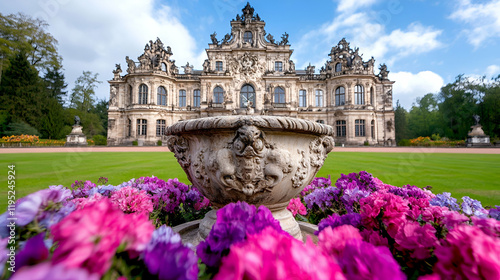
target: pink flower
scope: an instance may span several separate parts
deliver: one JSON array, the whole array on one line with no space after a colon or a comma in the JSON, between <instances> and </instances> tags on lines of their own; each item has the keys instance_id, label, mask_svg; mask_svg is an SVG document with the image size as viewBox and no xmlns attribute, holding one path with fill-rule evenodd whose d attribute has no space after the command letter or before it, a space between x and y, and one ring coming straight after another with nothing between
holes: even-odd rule
<instances>
[{"instance_id":1,"label":"pink flower","mask_svg":"<svg viewBox=\"0 0 500 280\"><path fill-rule=\"evenodd\" d=\"M111 264L111 259L122 242L126 243L125 249L129 250L139 250L143 249L150 238L154 228L146 216L138 214L128 215L115 208L108 199L103 199L82 209L74 211L51 228L54 242L58 242L58 247L55 249L52 260L56 264L62 264L69 268L75 268L80 267L85 268L91 273L95 273L102 275L108 270Z\"/></svg>"},{"instance_id":2,"label":"pink flower","mask_svg":"<svg viewBox=\"0 0 500 280\"><path fill-rule=\"evenodd\" d=\"M87 198L86 197L80 198L76 198L71 201L74 202L76 206L76 209L83 209L83 208L93 204L105 198L104 196L103 196L99 193L95 193L95 194Z\"/></svg>"},{"instance_id":3,"label":"pink flower","mask_svg":"<svg viewBox=\"0 0 500 280\"><path fill-rule=\"evenodd\" d=\"M435 246L437 241L436 232L435 228L429 224L421 226L418 222L408 221L401 227L395 237L396 244L396 248L400 250L407 250L411 251L411 257L421 260L425 259L430 257L430 250Z\"/></svg>"},{"instance_id":4,"label":"pink flower","mask_svg":"<svg viewBox=\"0 0 500 280\"><path fill-rule=\"evenodd\" d=\"M360 200L360 213L362 218L362 222L364 226L370 229L374 228L379 229L379 218L387 228L387 231L391 237L395 237L400 225L406 221L405 214L409 209L407 201L401 197L390 193L380 193L376 192L367 197Z\"/></svg>"},{"instance_id":5,"label":"pink flower","mask_svg":"<svg viewBox=\"0 0 500 280\"><path fill-rule=\"evenodd\" d=\"M469 217L452 210L448 210L450 211L444 211L443 213L443 217L442 224L444 225L450 230L456 227L457 226L469 221Z\"/></svg>"},{"instance_id":6,"label":"pink flower","mask_svg":"<svg viewBox=\"0 0 500 280\"><path fill-rule=\"evenodd\" d=\"M198 211L201 209L208 207L210 203L209 199L205 197L204 196L202 201L200 201L196 202L194 206L194 208L197 212Z\"/></svg>"},{"instance_id":7,"label":"pink flower","mask_svg":"<svg viewBox=\"0 0 500 280\"><path fill-rule=\"evenodd\" d=\"M358 240L362 240L362 236L360 234L358 229L350 225L343 225L332 229L330 226L321 231L318 236L318 245L324 252L333 257L337 257L342 254L347 241L354 239Z\"/></svg>"},{"instance_id":8,"label":"pink flower","mask_svg":"<svg viewBox=\"0 0 500 280\"><path fill-rule=\"evenodd\" d=\"M480 229L486 234L492 237L499 238L500 238L500 221L490 218L479 218L475 216L471 216L471 220L475 227L476 227Z\"/></svg>"},{"instance_id":9,"label":"pink flower","mask_svg":"<svg viewBox=\"0 0 500 280\"><path fill-rule=\"evenodd\" d=\"M219 272L214 278L214 280L252 279L275 279L279 280L283 279L345 279L339 267L332 258L330 258L309 241L305 244L288 235L282 234L271 227L268 227L259 233L254 235L249 235L247 240L231 247L229 254L223 258Z\"/></svg>"},{"instance_id":10,"label":"pink flower","mask_svg":"<svg viewBox=\"0 0 500 280\"><path fill-rule=\"evenodd\" d=\"M99 275L95 274L91 274L84 269L78 268L69 268L62 265L54 265L48 262L44 262L34 266L27 266L22 268L18 271L12 276L11 280L50 280L54 279L63 280L96 280L100 279Z\"/></svg>"},{"instance_id":11,"label":"pink flower","mask_svg":"<svg viewBox=\"0 0 500 280\"><path fill-rule=\"evenodd\" d=\"M307 215L307 211L305 207L302 203L300 199L301 198L292 198L290 201L288 206L287 207L288 210L291 211L294 217L298 214L303 215Z\"/></svg>"},{"instance_id":12,"label":"pink flower","mask_svg":"<svg viewBox=\"0 0 500 280\"><path fill-rule=\"evenodd\" d=\"M135 212L140 213L144 213L148 214L153 211L153 203L152 199L145 190L139 190L130 186L121 188L120 190L114 192L110 198L112 202L120 208L123 212L128 213L133 213Z\"/></svg>"},{"instance_id":13,"label":"pink flower","mask_svg":"<svg viewBox=\"0 0 500 280\"><path fill-rule=\"evenodd\" d=\"M500 279L500 240L487 235L477 227L464 225L459 225L449 232L445 240L443 240L441 245L436 247L435 251L438 261L435 266L434 271L444 279Z\"/></svg>"},{"instance_id":14,"label":"pink flower","mask_svg":"<svg viewBox=\"0 0 500 280\"><path fill-rule=\"evenodd\" d=\"M408 199L408 203L411 209L408 211L407 216L411 219L415 221L419 218L418 217L422 214L422 211L429 207L429 203L428 199L422 198L418 199L413 197L409 197Z\"/></svg>"},{"instance_id":15,"label":"pink flower","mask_svg":"<svg viewBox=\"0 0 500 280\"><path fill-rule=\"evenodd\" d=\"M377 231L369 230L364 230L360 233L363 237L364 241L376 246L382 246L389 247L388 239L380 235L381 234Z\"/></svg>"},{"instance_id":16,"label":"pink flower","mask_svg":"<svg viewBox=\"0 0 500 280\"><path fill-rule=\"evenodd\" d=\"M447 207L435 206L430 206L422 210L422 220L426 222L435 223L440 223L443 218L445 213L449 211Z\"/></svg>"}]
</instances>

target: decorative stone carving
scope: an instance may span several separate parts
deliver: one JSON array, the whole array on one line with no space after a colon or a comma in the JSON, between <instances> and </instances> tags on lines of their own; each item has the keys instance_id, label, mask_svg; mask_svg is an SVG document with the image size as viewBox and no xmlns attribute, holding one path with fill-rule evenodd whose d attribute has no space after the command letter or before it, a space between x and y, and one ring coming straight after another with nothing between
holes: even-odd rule
<instances>
[{"instance_id":1,"label":"decorative stone carving","mask_svg":"<svg viewBox=\"0 0 500 280\"><path fill-rule=\"evenodd\" d=\"M381 64L379 68L380 72L378 75L381 81L382 80L388 80L388 75L390 71L387 70L387 67L385 63L383 64Z\"/></svg>"},{"instance_id":2,"label":"decorative stone carving","mask_svg":"<svg viewBox=\"0 0 500 280\"><path fill-rule=\"evenodd\" d=\"M128 67L127 72L129 73L133 73L135 69L136 66L134 61L128 58L130 57L126 56L126 59Z\"/></svg>"},{"instance_id":3,"label":"decorative stone carving","mask_svg":"<svg viewBox=\"0 0 500 280\"><path fill-rule=\"evenodd\" d=\"M214 33L210 35L210 36L212 43L212 44L217 45L219 44L219 42L216 37L217 33L215 31Z\"/></svg>"},{"instance_id":4,"label":"decorative stone carving","mask_svg":"<svg viewBox=\"0 0 500 280\"><path fill-rule=\"evenodd\" d=\"M322 124L295 118L263 116L240 116L211 117L184 121L168 127L166 132L168 148L173 152L194 186L217 207L221 207L231 202L242 201L258 205L265 205L274 213L285 210L289 200L297 195L312 179L333 147L333 128ZM297 224L290 231L300 234Z\"/></svg>"},{"instance_id":5,"label":"decorative stone carving","mask_svg":"<svg viewBox=\"0 0 500 280\"><path fill-rule=\"evenodd\" d=\"M189 62L187 62L187 64L184 66L180 66L184 69L184 73L187 74L192 74L193 72L193 66L189 64Z\"/></svg>"},{"instance_id":6,"label":"decorative stone carving","mask_svg":"<svg viewBox=\"0 0 500 280\"><path fill-rule=\"evenodd\" d=\"M282 45L287 45L289 41L288 38L289 36L290 35L285 32L282 36L281 39L282 39L279 44L279 45L284 46Z\"/></svg>"},{"instance_id":7,"label":"decorative stone carving","mask_svg":"<svg viewBox=\"0 0 500 280\"><path fill-rule=\"evenodd\" d=\"M116 69L112 71L114 75L113 80L120 80L121 78L120 73L122 73L121 65L119 64L115 64L115 67Z\"/></svg>"}]
</instances>

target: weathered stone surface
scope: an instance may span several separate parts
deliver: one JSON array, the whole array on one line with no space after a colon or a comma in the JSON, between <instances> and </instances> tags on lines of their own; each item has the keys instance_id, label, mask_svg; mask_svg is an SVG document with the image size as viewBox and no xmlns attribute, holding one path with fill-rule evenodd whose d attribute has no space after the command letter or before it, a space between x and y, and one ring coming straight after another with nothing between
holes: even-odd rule
<instances>
[{"instance_id":1,"label":"weathered stone surface","mask_svg":"<svg viewBox=\"0 0 500 280\"><path fill-rule=\"evenodd\" d=\"M228 116L204 118L180 122L167 128L167 144L193 184L217 209L232 202L243 201L256 205L265 205L281 223L284 230L301 239L299 227L290 212L285 209L290 199L298 195L303 188L309 184L323 164L327 154L334 148L333 129L329 126L295 118L260 116ZM215 219L215 212L209 212L201 224L201 237L205 238Z\"/></svg>"}]
</instances>

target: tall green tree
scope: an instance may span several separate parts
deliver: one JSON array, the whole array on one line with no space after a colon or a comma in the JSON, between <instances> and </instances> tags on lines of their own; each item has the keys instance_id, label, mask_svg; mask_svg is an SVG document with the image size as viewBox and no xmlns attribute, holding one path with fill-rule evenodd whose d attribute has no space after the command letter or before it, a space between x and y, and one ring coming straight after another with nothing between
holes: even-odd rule
<instances>
[{"instance_id":1,"label":"tall green tree","mask_svg":"<svg viewBox=\"0 0 500 280\"><path fill-rule=\"evenodd\" d=\"M480 123L484 126L483 127L484 132L492 138L496 138L500 137L500 75L499 75L489 83L485 83L483 87L484 89L484 94L482 95L481 102L479 106Z\"/></svg>"},{"instance_id":2,"label":"tall green tree","mask_svg":"<svg viewBox=\"0 0 500 280\"><path fill-rule=\"evenodd\" d=\"M51 67L61 67L61 59L57 51L57 40L47 31L48 25L46 22L40 19L34 19L22 13L6 15L0 14L0 61L3 65L4 70L8 65L9 58L13 57L20 52L24 52L29 63L41 72Z\"/></svg>"},{"instance_id":3,"label":"tall green tree","mask_svg":"<svg viewBox=\"0 0 500 280\"><path fill-rule=\"evenodd\" d=\"M396 143L398 143L403 139L407 139L409 138L408 129L408 121L407 117L408 113L401 105L399 101L397 99L396 106L394 109L395 115L395 125L396 139Z\"/></svg>"},{"instance_id":4,"label":"tall green tree","mask_svg":"<svg viewBox=\"0 0 500 280\"><path fill-rule=\"evenodd\" d=\"M91 71L83 71L83 73L75 82L75 86L72 91L70 98L70 107L78 110L82 112L89 112L95 105L96 99L95 95L95 90L98 84L102 82L97 79L98 73L93 74Z\"/></svg>"},{"instance_id":5,"label":"tall green tree","mask_svg":"<svg viewBox=\"0 0 500 280\"><path fill-rule=\"evenodd\" d=\"M44 87L42 82L38 75L38 71L28 62L27 57L22 51L14 57L10 59L10 67L5 71L0 84L0 110L4 110L8 114L11 121L20 121L39 129L41 124L41 119L43 115L41 108L46 97Z\"/></svg>"},{"instance_id":6,"label":"tall green tree","mask_svg":"<svg viewBox=\"0 0 500 280\"><path fill-rule=\"evenodd\" d=\"M48 97L43 105L42 111L43 115L41 120L40 129L43 138L53 139L57 139L64 138L63 128L64 126L64 109L61 103L55 98Z\"/></svg>"},{"instance_id":7,"label":"tall green tree","mask_svg":"<svg viewBox=\"0 0 500 280\"><path fill-rule=\"evenodd\" d=\"M64 104L64 100L68 91L65 91L67 85L65 82L65 77L61 67L51 66L53 67L48 68L43 78L49 97L57 100L61 105Z\"/></svg>"},{"instance_id":8,"label":"tall green tree","mask_svg":"<svg viewBox=\"0 0 500 280\"><path fill-rule=\"evenodd\" d=\"M438 134L442 133L439 123L439 116L438 105L436 97L433 94L429 93L424 96L416 99L416 103L414 103L409 113L408 118L408 128L410 132L410 138L414 138L420 136L430 136L433 134Z\"/></svg>"},{"instance_id":9,"label":"tall green tree","mask_svg":"<svg viewBox=\"0 0 500 280\"><path fill-rule=\"evenodd\" d=\"M107 136L108 118L108 107L109 103L107 100L103 99L99 100L92 111L95 114L99 117L101 124L103 128L103 132L101 133L103 136Z\"/></svg>"}]
</instances>

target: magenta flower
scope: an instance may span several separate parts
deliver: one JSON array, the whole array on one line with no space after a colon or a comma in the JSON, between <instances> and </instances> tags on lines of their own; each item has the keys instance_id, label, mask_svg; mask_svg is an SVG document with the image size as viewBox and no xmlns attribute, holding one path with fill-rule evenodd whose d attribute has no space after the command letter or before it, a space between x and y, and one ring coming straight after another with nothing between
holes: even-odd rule
<instances>
[{"instance_id":1,"label":"magenta flower","mask_svg":"<svg viewBox=\"0 0 500 280\"><path fill-rule=\"evenodd\" d=\"M356 239L352 239L347 241L344 249L342 255L338 257L338 262L347 279L361 279L384 280L388 279L397 280L404 280L406 277L387 247L377 247L369 243Z\"/></svg>"},{"instance_id":2,"label":"magenta flower","mask_svg":"<svg viewBox=\"0 0 500 280\"><path fill-rule=\"evenodd\" d=\"M301 198L292 198L290 201L288 206L287 207L288 210L291 211L294 217L298 214L303 215L307 215L307 211L305 207L302 203L300 199Z\"/></svg>"},{"instance_id":3,"label":"magenta flower","mask_svg":"<svg viewBox=\"0 0 500 280\"><path fill-rule=\"evenodd\" d=\"M75 203L76 207L76 209L82 209L90 205L92 205L96 202L100 201L101 200L106 198L99 193L96 193L88 197L74 198L76 199L71 200L71 202Z\"/></svg>"},{"instance_id":4,"label":"magenta flower","mask_svg":"<svg viewBox=\"0 0 500 280\"><path fill-rule=\"evenodd\" d=\"M499 238L500 238L500 221L490 218L479 218L475 216L471 216L471 220L474 226L480 229L486 234L492 237Z\"/></svg>"},{"instance_id":5,"label":"magenta flower","mask_svg":"<svg viewBox=\"0 0 500 280\"><path fill-rule=\"evenodd\" d=\"M318 244L322 251L326 253L332 257L337 257L341 255L348 241L353 239L357 240L361 240L363 239L360 234L358 229L350 225L342 225L335 228L328 227L321 231L318 236Z\"/></svg>"},{"instance_id":6,"label":"magenta flower","mask_svg":"<svg viewBox=\"0 0 500 280\"><path fill-rule=\"evenodd\" d=\"M145 190L139 190L132 187L128 186L122 188L111 195L110 199L112 203L116 205L125 213L143 213L148 214L153 211L153 204L152 199Z\"/></svg>"},{"instance_id":7,"label":"magenta flower","mask_svg":"<svg viewBox=\"0 0 500 280\"><path fill-rule=\"evenodd\" d=\"M437 244L436 229L429 224L425 224L422 226L417 222L407 221L404 225L400 227L395 237L396 246L400 251L407 250L411 252L411 257L419 260L423 260L431 256L430 250Z\"/></svg>"},{"instance_id":8,"label":"magenta flower","mask_svg":"<svg viewBox=\"0 0 500 280\"><path fill-rule=\"evenodd\" d=\"M422 220L426 222L435 223L440 223L442 220L445 212L449 211L447 207L435 206L430 206L422 210Z\"/></svg>"},{"instance_id":9,"label":"magenta flower","mask_svg":"<svg viewBox=\"0 0 500 280\"><path fill-rule=\"evenodd\" d=\"M73 212L51 228L54 242L58 242L58 247L55 249L52 260L56 264L62 264L70 268L84 267L91 273L96 273L101 276L108 270L111 264L111 259L122 242L126 243L125 250L140 250L144 248L154 229L152 225L148 220L147 216L136 214L127 215L118 209L114 207L108 199L104 199L82 209Z\"/></svg>"},{"instance_id":10,"label":"magenta flower","mask_svg":"<svg viewBox=\"0 0 500 280\"><path fill-rule=\"evenodd\" d=\"M90 273L86 270L81 268L70 268L63 265L62 264L56 265L46 262L33 266L24 267L18 271L12 276L11 280L56 280L99 280L100 276L94 273Z\"/></svg>"},{"instance_id":11,"label":"magenta flower","mask_svg":"<svg viewBox=\"0 0 500 280\"><path fill-rule=\"evenodd\" d=\"M229 255L224 257L218 274L214 278L214 280L252 279L274 279L278 280L299 279L345 279L339 267L332 258L330 258L311 242L303 243L288 235L283 234L277 231L273 227L268 227L258 234L249 235L246 241L232 246Z\"/></svg>"},{"instance_id":12,"label":"magenta flower","mask_svg":"<svg viewBox=\"0 0 500 280\"><path fill-rule=\"evenodd\" d=\"M369 229L373 228L378 229L379 227L379 219L387 227L387 231L391 237L395 236L399 228L406 220L405 214L409 209L407 201L401 197L390 193L372 193L371 195L360 200L360 212L363 225Z\"/></svg>"},{"instance_id":13,"label":"magenta flower","mask_svg":"<svg viewBox=\"0 0 500 280\"><path fill-rule=\"evenodd\" d=\"M469 217L466 216L456 211L450 210L448 211L444 211L443 213L443 217L442 224L446 226L449 231L457 226L469 221Z\"/></svg>"},{"instance_id":14,"label":"magenta flower","mask_svg":"<svg viewBox=\"0 0 500 280\"><path fill-rule=\"evenodd\" d=\"M459 225L448 233L447 238L441 241L441 245L436 247L435 251L438 261L435 266L434 271L444 279L500 279L500 240L487 235L477 227L464 225Z\"/></svg>"},{"instance_id":15,"label":"magenta flower","mask_svg":"<svg viewBox=\"0 0 500 280\"><path fill-rule=\"evenodd\" d=\"M371 230L362 230L361 235L363 236L363 240L373 245L378 246L382 246L389 247L389 244L388 239L380 235L381 234L377 231Z\"/></svg>"}]
</instances>

